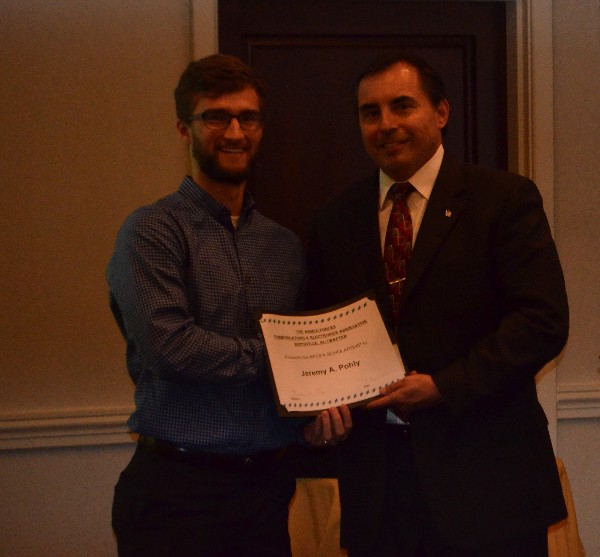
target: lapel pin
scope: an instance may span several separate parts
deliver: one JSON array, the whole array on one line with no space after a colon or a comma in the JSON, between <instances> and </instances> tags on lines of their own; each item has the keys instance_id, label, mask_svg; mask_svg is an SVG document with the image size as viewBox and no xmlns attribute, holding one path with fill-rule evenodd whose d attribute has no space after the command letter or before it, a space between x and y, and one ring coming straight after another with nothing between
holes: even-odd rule
<instances>
[{"instance_id":1,"label":"lapel pin","mask_svg":"<svg viewBox=\"0 0 600 557\"><path fill-rule=\"evenodd\" d=\"M450 210L446 210L445 212L445 216L449 218L452 216L452 212Z\"/></svg>"}]
</instances>

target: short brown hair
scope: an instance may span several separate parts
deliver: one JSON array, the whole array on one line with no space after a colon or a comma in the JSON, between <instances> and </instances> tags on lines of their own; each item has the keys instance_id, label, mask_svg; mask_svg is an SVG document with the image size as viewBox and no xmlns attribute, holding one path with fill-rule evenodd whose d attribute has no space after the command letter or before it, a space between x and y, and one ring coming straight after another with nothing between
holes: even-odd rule
<instances>
[{"instance_id":1,"label":"short brown hair","mask_svg":"<svg viewBox=\"0 0 600 557\"><path fill-rule=\"evenodd\" d=\"M204 96L211 98L216 98L224 94L240 91L248 87L253 88L258 95L262 112L265 97L264 84L252 69L237 57L223 54L214 54L190 63L184 71L174 92L177 118L185 122L189 122L197 97Z\"/></svg>"}]
</instances>

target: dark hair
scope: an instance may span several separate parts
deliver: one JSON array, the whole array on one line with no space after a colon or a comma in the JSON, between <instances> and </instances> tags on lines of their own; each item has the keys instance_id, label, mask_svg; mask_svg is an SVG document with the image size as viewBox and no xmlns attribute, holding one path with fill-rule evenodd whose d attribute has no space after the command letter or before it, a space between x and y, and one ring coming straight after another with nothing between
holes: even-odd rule
<instances>
[{"instance_id":1,"label":"dark hair","mask_svg":"<svg viewBox=\"0 0 600 557\"><path fill-rule=\"evenodd\" d=\"M398 63L404 63L413 67L417 70L422 88L429 99L434 106L438 106L442 100L447 99L445 87L444 83L440 75L426 62L418 56L405 52L394 52L396 53L382 55L371 62L360 74L355 82L355 92L357 92L361 81L366 78L376 75L383 72L392 66Z\"/></svg>"},{"instance_id":2,"label":"dark hair","mask_svg":"<svg viewBox=\"0 0 600 557\"><path fill-rule=\"evenodd\" d=\"M235 56L220 54L214 54L190 63L184 71L174 92L177 118L188 123L198 96L205 96L211 98L216 98L225 94L240 91L248 87L252 87L258 95L262 111L265 97L264 84L251 68Z\"/></svg>"}]
</instances>

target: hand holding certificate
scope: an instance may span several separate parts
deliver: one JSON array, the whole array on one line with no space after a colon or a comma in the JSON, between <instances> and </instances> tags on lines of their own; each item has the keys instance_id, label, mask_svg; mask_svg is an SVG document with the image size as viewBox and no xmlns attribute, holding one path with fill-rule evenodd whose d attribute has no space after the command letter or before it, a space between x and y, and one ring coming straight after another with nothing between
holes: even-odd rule
<instances>
[{"instance_id":1,"label":"hand holding certificate","mask_svg":"<svg viewBox=\"0 0 600 557\"><path fill-rule=\"evenodd\" d=\"M281 415L315 415L328 408L342 405L355 406L379 396L380 389L404 377L405 371L399 353L390 340L375 301L367 296L345 305L319 313L289 315L263 314L258 318L266 344L275 392Z\"/></svg>"}]
</instances>

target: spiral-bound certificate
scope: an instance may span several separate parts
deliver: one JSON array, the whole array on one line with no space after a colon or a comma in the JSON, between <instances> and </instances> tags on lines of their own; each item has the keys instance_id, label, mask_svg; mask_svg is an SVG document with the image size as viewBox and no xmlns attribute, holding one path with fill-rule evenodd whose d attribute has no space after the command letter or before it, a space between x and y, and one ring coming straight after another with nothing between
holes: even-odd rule
<instances>
[{"instance_id":1,"label":"spiral-bound certificate","mask_svg":"<svg viewBox=\"0 0 600 557\"><path fill-rule=\"evenodd\" d=\"M262 313L258 318L267 349L272 381L281 416L313 415L333 406L347 405L352 406L363 404L379 395L380 389L404 377L405 369L396 346L392 344L375 301L367 296L335 308L330 308L321 313L307 313L288 315Z\"/></svg>"}]
</instances>

